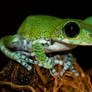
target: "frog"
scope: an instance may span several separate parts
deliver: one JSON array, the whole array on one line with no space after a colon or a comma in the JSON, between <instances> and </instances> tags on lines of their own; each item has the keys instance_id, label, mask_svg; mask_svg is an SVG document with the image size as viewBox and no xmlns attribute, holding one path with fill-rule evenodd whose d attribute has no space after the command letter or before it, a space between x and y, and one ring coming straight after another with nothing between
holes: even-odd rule
<instances>
[{"instance_id":1,"label":"frog","mask_svg":"<svg viewBox=\"0 0 92 92\"><path fill-rule=\"evenodd\" d=\"M63 68L60 73L61 78L65 72L69 69L77 76L79 76L79 73L75 70L74 65L75 60L74 59L72 55L73 54L69 54L63 55L64 60L57 60L58 55L52 57L48 57L46 54L60 51L61 52L69 50L71 50L76 47L81 45L83 46L87 46L92 45L92 17L89 17L83 20L81 19L62 18L57 17L48 15L29 15L20 26L18 29L16 34L12 35L5 36L0 39L0 49L2 53L3 53L9 58L15 61L16 61L22 66L29 71L32 69L32 64L37 65L46 69L51 69L54 75L57 75L57 70L53 67L58 64L63 66ZM31 58L29 57L33 57L35 58L34 60ZM10 50L12 49L15 49L15 51Z\"/></svg>"}]
</instances>

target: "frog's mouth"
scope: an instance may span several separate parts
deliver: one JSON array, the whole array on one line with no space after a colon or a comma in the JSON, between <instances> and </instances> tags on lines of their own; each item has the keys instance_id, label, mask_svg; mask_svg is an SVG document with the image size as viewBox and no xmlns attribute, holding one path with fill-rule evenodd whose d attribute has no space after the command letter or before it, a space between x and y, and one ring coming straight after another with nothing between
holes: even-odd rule
<instances>
[{"instance_id":1,"label":"frog's mouth","mask_svg":"<svg viewBox=\"0 0 92 92\"><path fill-rule=\"evenodd\" d=\"M43 47L46 54L54 53L55 51L55 53L57 52L61 52L72 51L70 50L74 48L78 45L74 45L66 43L61 41L51 40L39 40L40 43L43 44ZM10 48L8 48L12 50L10 51L13 51L18 50L15 52L20 52L29 56L30 56L30 54L31 52L32 55L31 56L34 56L34 52L33 54L34 51L32 50L32 46L29 44L25 44L25 42L23 47L22 45L24 44L19 43L21 44L19 45L18 46L16 49L12 48L14 49ZM49 45L45 45L49 42L50 44ZM30 43L32 44L31 41ZM21 48L22 46L23 48ZM30 46L31 48L29 48ZM38 40L37 39L37 41L38 41ZM24 48L24 47L25 47L26 48Z\"/></svg>"},{"instance_id":2,"label":"frog's mouth","mask_svg":"<svg viewBox=\"0 0 92 92\"><path fill-rule=\"evenodd\" d=\"M47 47L44 47L46 53L56 52L59 51L63 51L70 50L78 46L76 45L68 44L63 42L55 41L53 41L53 44Z\"/></svg>"}]
</instances>

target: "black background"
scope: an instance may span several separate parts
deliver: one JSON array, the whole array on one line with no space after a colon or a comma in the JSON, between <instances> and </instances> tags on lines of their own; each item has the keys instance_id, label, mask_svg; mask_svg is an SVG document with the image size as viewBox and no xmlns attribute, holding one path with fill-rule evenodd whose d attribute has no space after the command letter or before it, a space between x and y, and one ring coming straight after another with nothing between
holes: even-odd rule
<instances>
[{"instance_id":1,"label":"black background","mask_svg":"<svg viewBox=\"0 0 92 92\"><path fill-rule=\"evenodd\" d=\"M88 16L92 16L92 9L90 4L92 3L90 2L84 2L84 1L82 2L78 1L76 2L75 0L70 2L70 0L68 2L67 0L63 2L64 1L46 1L48 0L44 1L45 0L41 1L34 1L34 2L31 0L27 1L29 0L21 1L22 2L16 1L11 1L7 0L7 1L0 2L1 6L0 4L0 38L7 35L11 34L15 34L19 26L22 22L28 15L39 14L45 14L55 16L62 18L71 18L84 19L88 17ZM91 45L89 48L89 46L85 47L80 46L78 47L74 50L73 51L74 56L76 57L78 62L82 68L86 70L92 67L92 49ZM8 59L1 51L0 53L0 69L6 64L7 64Z\"/></svg>"}]
</instances>

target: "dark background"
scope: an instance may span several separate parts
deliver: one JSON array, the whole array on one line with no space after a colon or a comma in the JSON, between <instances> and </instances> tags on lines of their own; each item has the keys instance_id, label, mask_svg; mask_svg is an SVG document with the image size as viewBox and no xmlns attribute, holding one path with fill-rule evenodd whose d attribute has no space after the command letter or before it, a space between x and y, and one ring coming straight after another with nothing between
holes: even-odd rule
<instances>
[{"instance_id":1,"label":"dark background","mask_svg":"<svg viewBox=\"0 0 92 92\"><path fill-rule=\"evenodd\" d=\"M39 14L45 14L55 16L62 18L69 18L84 19L90 16L92 16L92 9L90 4L92 3L90 2L85 2L85 4L84 5L84 0L82 3L78 1L76 2L75 0L70 2L71 1L69 0L69 2L67 1L64 2L60 1L62 2L56 1L37 1L39 2L35 1L33 2L32 0L28 1L29 0L21 1L22 2L17 1L13 2L15 1L10 2L12 1L7 0L7 3L6 1L0 2L1 6L0 4L0 38L7 35L11 34L15 34L19 26L22 22L28 15ZM91 47L87 47L89 46L85 47L80 46L78 47L74 50L73 51L74 56L76 57L78 62L82 68L86 70L92 67L92 47L90 46ZM9 59L1 52L0 53L0 69L6 64Z\"/></svg>"}]
</instances>

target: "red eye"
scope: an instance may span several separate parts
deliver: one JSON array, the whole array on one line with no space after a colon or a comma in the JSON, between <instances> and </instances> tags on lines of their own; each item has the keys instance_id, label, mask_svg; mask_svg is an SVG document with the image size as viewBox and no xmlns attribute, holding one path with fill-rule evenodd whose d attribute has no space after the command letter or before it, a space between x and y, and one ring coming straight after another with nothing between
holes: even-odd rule
<instances>
[{"instance_id":1,"label":"red eye","mask_svg":"<svg viewBox=\"0 0 92 92\"><path fill-rule=\"evenodd\" d=\"M78 36L79 32L80 34L80 29L78 25L77 24L73 22L70 22L66 24L63 28L64 29L62 29L64 34L68 37L72 38Z\"/></svg>"}]
</instances>

